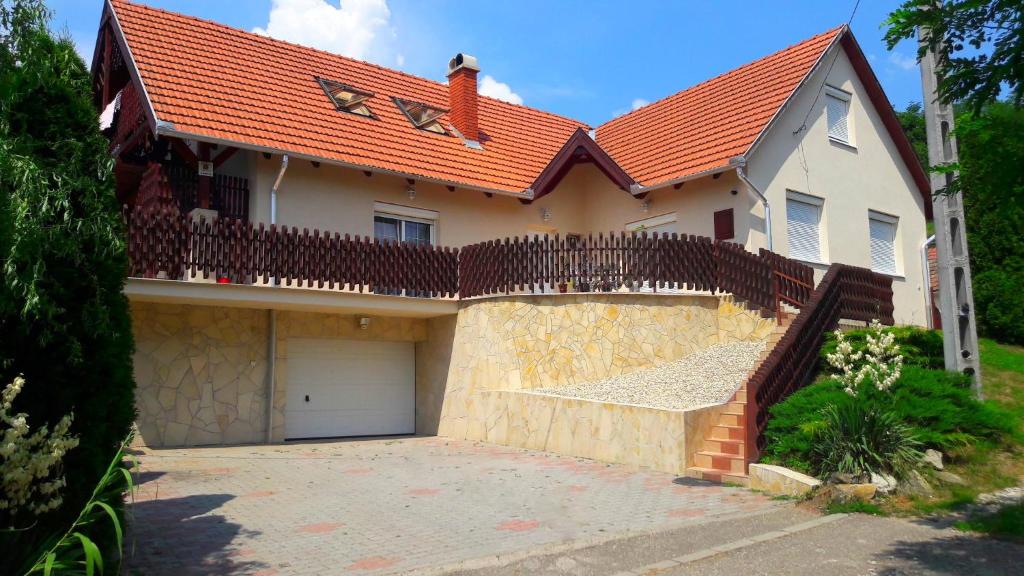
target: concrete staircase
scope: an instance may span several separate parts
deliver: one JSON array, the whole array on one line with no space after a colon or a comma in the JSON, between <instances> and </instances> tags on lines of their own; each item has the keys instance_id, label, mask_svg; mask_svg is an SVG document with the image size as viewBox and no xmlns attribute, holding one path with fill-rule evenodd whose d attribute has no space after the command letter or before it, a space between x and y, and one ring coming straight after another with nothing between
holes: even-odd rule
<instances>
[{"instance_id":1,"label":"concrete staircase","mask_svg":"<svg viewBox=\"0 0 1024 576\"><path fill-rule=\"evenodd\" d=\"M711 481L746 486L749 481L746 471L747 458L746 435L747 394L747 382L756 370L781 339L793 318L793 314L785 314L782 323L777 326L767 340L765 349L747 379L724 406L716 421L706 433L700 450L694 455L693 466L687 468L687 476Z\"/></svg>"}]
</instances>

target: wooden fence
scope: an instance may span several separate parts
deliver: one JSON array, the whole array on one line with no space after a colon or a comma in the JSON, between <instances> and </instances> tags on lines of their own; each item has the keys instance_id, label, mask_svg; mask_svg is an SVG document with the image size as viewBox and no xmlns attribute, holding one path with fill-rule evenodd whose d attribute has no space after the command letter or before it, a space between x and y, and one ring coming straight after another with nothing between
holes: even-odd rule
<instances>
[{"instance_id":1,"label":"wooden fence","mask_svg":"<svg viewBox=\"0 0 1024 576\"><path fill-rule=\"evenodd\" d=\"M589 236L516 238L473 244L459 250L326 233L283 227L266 227L232 219L194 221L170 208L156 211L137 210L127 215L132 276L153 277L162 274L175 280L200 275L238 283L268 282L271 277L281 284L364 290L422 296L467 297L522 292L585 292L610 291L622 288L659 290L676 289L731 293L764 311L778 311L784 303L799 307L809 298L814 276L811 267L764 250L754 255L739 245L691 235L628 233Z\"/></svg>"},{"instance_id":2,"label":"wooden fence","mask_svg":"<svg viewBox=\"0 0 1024 576\"><path fill-rule=\"evenodd\" d=\"M840 319L867 321L877 319L885 324L893 325L892 278L866 269L833 263L780 340L748 381L747 386L746 432L747 462L756 462L764 445L763 433L768 421L770 408L809 383L814 376L820 348L827 332L835 329Z\"/></svg>"}]
</instances>

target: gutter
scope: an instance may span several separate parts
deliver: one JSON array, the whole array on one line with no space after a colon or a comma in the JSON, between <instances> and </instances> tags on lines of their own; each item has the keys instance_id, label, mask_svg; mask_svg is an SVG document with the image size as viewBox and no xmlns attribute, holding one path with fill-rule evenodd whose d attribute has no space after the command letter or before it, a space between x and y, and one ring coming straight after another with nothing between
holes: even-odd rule
<instances>
[{"instance_id":1,"label":"gutter","mask_svg":"<svg viewBox=\"0 0 1024 576\"><path fill-rule=\"evenodd\" d=\"M773 252L773 240L772 231L771 208L770 203L763 193L748 178L745 172L745 159L741 157L738 161L736 167L736 173L739 180L745 184L749 193L763 204L765 212L765 224L767 240L767 249Z\"/></svg>"},{"instance_id":2,"label":"gutter","mask_svg":"<svg viewBox=\"0 0 1024 576\"><path fill-rule=\"evenodd\" d=\"M925 297L926 309L926 321L928 329L934 329L932 310L932 303L928 255L928 246L935 243L936 238L934 234L925 239L920 246L922 273L922 286Z\"/></svg>"}]
</instances>

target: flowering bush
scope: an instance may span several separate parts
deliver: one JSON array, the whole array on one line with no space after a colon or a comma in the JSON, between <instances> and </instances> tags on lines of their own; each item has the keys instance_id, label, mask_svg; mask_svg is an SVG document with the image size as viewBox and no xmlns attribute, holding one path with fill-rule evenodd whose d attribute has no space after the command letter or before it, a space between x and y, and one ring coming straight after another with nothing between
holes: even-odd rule
<instances>
[{"instance_id":1,"label":"flowering bush","mask_svg":"<svg viewBox=\"0 0 1024 576\"><path fill-rule=\"evenodd\" d=\"M12 525L17 516L25 512L37 515L56 509L62 502L60 491L65 485L65 479L59 472L62 457L71 449L78 445L78 439L69 435L72 415L65 416L56 424L51 432L45 425L31 432L26 413L11 414L13 401L21 391L26 381L19 375L0 392L0 524Z\"/></svg>"},{"instance_id":2,"label":"flowering bush","mask_svg":"<svg viewBox=\"0 0 1024 576\"><path fill-rule=\"evenodd\" d=\"M866 381L871 383L880 391L888 391L899 378L901 373L904 359L900 352L900 347L895 342L895 334L884 330L881 324L876 320L871 323L870 331L866 336L866 350L857 352L839 329L835 331L835 338L837 343L835 352L826 355L826 359L831 366L836 369L835 378L841 382L847 394L856 397L859 387Z\"/></svg>"}]
</instances>

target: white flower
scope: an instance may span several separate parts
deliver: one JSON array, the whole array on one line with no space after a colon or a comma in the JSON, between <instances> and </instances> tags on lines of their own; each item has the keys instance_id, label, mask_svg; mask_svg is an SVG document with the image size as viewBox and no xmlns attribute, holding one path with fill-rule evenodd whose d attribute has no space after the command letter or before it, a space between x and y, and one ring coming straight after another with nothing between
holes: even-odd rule
<instances>
[{"instance_id":1,"label":"white flower","mask_svg":"<svg viewBox=\"0 0 1024 576\"><path fill-rule=\"evenodd\" d=\"M870 326L871 332L866 335L866 352L854 352L852 346L840 330L835 331L837 343L836 352L826 355L826 360L837 372L833 375L843 386L844 392L855 397L860 384L865 381L871 381L879 391L888 391L900 376L904 358L899 353L899 346L895 344L895 335L891 332L886 332L878 320L873 320Z\"/></svg>"}]
</instances>

